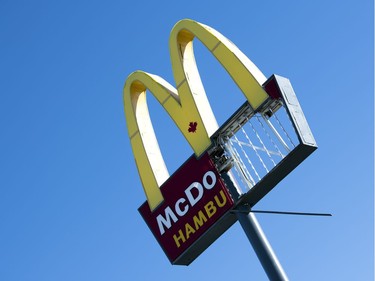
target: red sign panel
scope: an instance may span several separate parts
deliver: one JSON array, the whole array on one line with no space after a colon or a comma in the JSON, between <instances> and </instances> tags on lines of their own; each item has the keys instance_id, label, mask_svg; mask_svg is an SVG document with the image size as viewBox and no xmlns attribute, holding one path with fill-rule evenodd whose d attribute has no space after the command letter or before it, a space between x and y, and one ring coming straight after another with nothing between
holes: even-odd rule
<instances>
[{"instance_id":1,"label":"red sign panel","mask_svg":"<svg viewBox=\"0 0 375 281\"><path fill-rule=\"evenodd\" d=\"M229 227L233 224L235 220L229 219L218 228L219 234L211 230L215 229L215 225L234 205L233 201L228 191L215 166L207 153L197 160L193 154L161 187L161 191L164 198L164 202L151 213L148 203L146 201L139 209L139 211L168 257L171 263L184 264L188 264L206 248ZM176 262L177 259L187 251L193 253L184 261ZM211 235L204 235L209 232ZM202 239L206 241L197 241Z\"/></svg>"}]
</instances>

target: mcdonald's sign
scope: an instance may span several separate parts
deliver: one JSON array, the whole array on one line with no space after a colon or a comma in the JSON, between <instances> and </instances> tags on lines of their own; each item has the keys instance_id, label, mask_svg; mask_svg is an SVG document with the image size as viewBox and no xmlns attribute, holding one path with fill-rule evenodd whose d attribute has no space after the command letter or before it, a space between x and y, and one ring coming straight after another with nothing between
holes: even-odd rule
<instances>
[{"instance_id":1,"label":"mcdonald's sign","mask_svg":"<svg viewBox=\"0 0 375 281\"><path fill-rule=\"evenodd\" d=\"M300 135L301 144L295 148L292 158L285 157L277 168L270 171L263 181L258 182L260 187L254 186L250 192L241 198L241 202L252 206L257 202L316 148L314 140L287 79L274 76L267 80L262 73L234 44L213 28L192 20L186 19L178 22L171 31L169 43L175 87L159 76L141 71L132 72L126 80L123 94L126 120L133 153L147 201L139 207L139 211L171 262L175 264L188 265L197 257L236 221L236 217L231 211L238 202L224 178L225 176L212 160L210 155L214 137L221 133L203 87L194 57L193 42L195 38L201 42L221 64L247 99L245 111L257 112L266 108L276 100L284 97L285 105L291 108L290 113L298 125L294 128ZM170 177L167 170L152 125L146 101L146 91L152 94L173 120L195 153ZM278 82L285 85L285 91L280 89ZM293 104L287 105L291 99Z\"/></svg>"},{"instance_id":2,"label":"mcdonald's sign","mask_svg":"<svg viewBox=\"0 0 375 281\"><path fill-rule=\"evenodd\" d=\"M206 152L198 159L193 155L162 185L161 190L164 200L155 210L151 211L148 203L146 202L138 209L161 246L164 250L171 263L178 264L188 265L218 237L236 221L235 217L228 212L235 205L229 193L215 166Z\"/></svg>"}]
</instances>

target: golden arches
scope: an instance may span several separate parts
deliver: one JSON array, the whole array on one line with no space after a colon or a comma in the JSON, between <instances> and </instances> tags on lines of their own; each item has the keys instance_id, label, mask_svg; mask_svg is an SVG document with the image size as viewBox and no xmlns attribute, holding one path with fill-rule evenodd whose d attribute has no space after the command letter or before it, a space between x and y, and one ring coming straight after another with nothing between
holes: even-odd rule
<instances>
[{"instance_id":1,"label":"golden arches","mask_svg":"<svg viewBox=\"0 0 375 281\"><path fill-rule=\"evenodd\" d=\"M203 24L187 19L178 22L172 29L169 42L172 65L176 89L162 78L142 71L137 71L130 74L126 81L124 89L124 104L129 136L137 166L150 209L154 210L163 200L159 187L169 176L151 123L146 101L146 90L152 93L174 121L192 148L196 156L200 156L211 144L210 136L217 130L218 126L203 87L195 61L192 42L194 38L199 39L210 51L223 66L243 93L254 110L261 106L268 97L261 85L267 80L257 67L230 41L217 31ZM196 124L194 130L189 130L190 123Z\"/></svg>"}]
</instances>

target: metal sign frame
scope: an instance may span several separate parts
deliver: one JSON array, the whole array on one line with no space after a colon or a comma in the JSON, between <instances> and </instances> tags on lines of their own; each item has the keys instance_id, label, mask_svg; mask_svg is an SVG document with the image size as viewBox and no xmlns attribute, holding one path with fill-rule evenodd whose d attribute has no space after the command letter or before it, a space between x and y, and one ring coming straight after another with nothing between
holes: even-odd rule
<instances>
[{"instance_id":1,"label":"metal sign frame","mask_svg":"<svg viewBox=\"0 0 375 281\"><path fill-rule=\"evenodd\" d=\"M281 102L286 109L291 121L299 141L298 145L288 154L254 186L245 194L240 194L238 200L238 205L243 204L247 204L251 208L258 202L280 182L284 178L317 149L317 145L291 84L289 79L276 75L272 75L264 84L263 86L270 97L266 103L259 109L265 114L269 114L265 112L276 106L271 103ZM209 154L214 155L221 151L220 142L219 138L229 137L243 126L255 113L246 101L215 133L211 138L213 144L209 149Z\"/></svg>"}]
</instances>

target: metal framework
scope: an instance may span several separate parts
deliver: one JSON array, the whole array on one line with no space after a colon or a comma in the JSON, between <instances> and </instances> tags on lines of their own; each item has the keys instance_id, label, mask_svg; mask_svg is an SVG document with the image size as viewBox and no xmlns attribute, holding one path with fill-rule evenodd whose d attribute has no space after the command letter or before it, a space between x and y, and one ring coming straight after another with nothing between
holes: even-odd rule
<instances>
[{"instance_id":1,"label":"metal framework","mask_svg":"<svg viewBox=\"0 0 375 281\"><path fill-rule=\"evenodd\" d=\"M280 76L273 75L265 84L265 88L272 88L276 93L269 90L270 99L265 102L261 109L256 112L252 110L251 106L246 102L223 124L211 138L213 144L209 152L218 169L222 173L229 173L238 194L233 194L238 203L253 206L271 190L289 173L314 151L317 147L316 143L289 80Z\"/></svg>"},{"instance_id":2,"label":"metal framework","mask_svg":"<svg viewBox=\"0 0 375 281\"><path fill-rule=\"evenodd\" d=\"M263 86L270 97L256 112L246 101L211 138L213 144L209 150L209 154L214 161L232 196L236 203L236 208L222 220L228 223L238 220L243 228L263 267L270 280L289 280L256 219L255 214L251 213L251 208L269 192L286 176L312 153L317 147L316 143L289 80L280 76L272 75Z\"/></svg>"}]
</instances>

